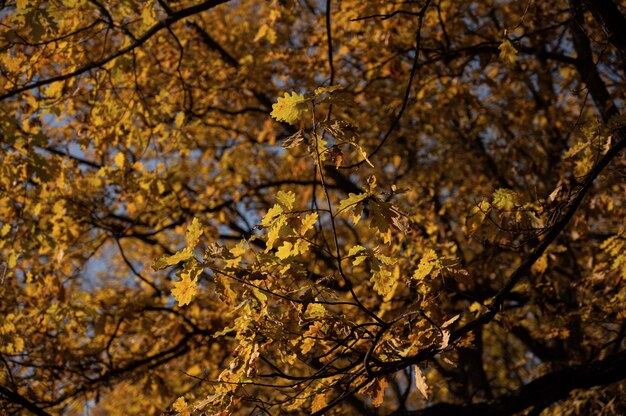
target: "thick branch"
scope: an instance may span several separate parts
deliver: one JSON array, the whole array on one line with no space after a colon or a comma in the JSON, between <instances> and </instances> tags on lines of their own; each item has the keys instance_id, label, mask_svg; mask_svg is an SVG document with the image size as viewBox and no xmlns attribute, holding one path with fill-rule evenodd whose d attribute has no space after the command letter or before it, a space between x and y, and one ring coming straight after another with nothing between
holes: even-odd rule
<instances>
[{"instance_id":1,"label":"thick branch","mask_svg":"<svg viewBox=\"0 0 626 416\"><path fill-rule=\"evenodd\" d=\"M573 389L587 389L597 386L605 386L621 380L626 379L626 350L604 359L590 364L571 367L542 376L511 393L489 402L464 405L460 405L443 403L421 410L409 412L395 413L399 415L426 416L449 415L461 416L466 415L511 415L533 406L545 406L566 398Z\"/></svg>"},{"instance_id":2,"label":"thick branch","mask_svg":"<svg viewBox=\"0 0 626 416\"><path fill-rule=\"evenodd\" d=\"M580 75L581 79L587 86L589 92L605 123L618 112L604 82L600 76L594 61L589 39L582 27L583 21L582 9L580 4L580 0L572 0L570 3L575 14L570 26L574 45L577 53L576 67Z\"/></svg>"},{"instance_id":3,"label":"thick branch","mask_svg":"<svg viewBox=\"0 0 626 416\"><path fill-rule=\"evenodd\" d=\"M9 402L17 404L21 406L35 415L44 416L49 416L51 415L18 393L10 390L0 385L0 395L6 398Z\"/></svg>"},{"instance_id":4,"label":"thick branch","mask_svg":"<svg viewBox=\"0 0 626 416\"><path fill-rule=\"evenodd\" d=\"M617 6L612 0L584 0L584 4L592 13L595 18L607 35L610 42L619 50L622 55L626 57L626 19Z\"/></svg>"},{"instance_id":5,"label":"thick branch","mask_svg":"<svg viewBox=\"0 0 626 416\"><path fill-rule=\"evenodd\" d=\"M504 286L494 298L487 312L452 333L451 340L453 341L458 339L477 328L490 322L500 310L505 299L515 286L523 277L528 276L533 265L541 256L544 252L562 232L571 220L597 177L606 167L626 146L626 138L624 134L624 128L615 132L615 135L618 139L617 143L601 158L587 176L579 191L570 203L568 209L560 219L553 225L540 244L535 248L515 271L511 275Z\"/></svg>"},{"instance_id":6,"label":"thick branch","mask_svg":"<svg viewBox=\"0 0 626 416\"><path fill-rule=\"evenodd\" d=\"M475 329L491 321L499 311L507 295L522 278L528 275L533 265L556 238L560 235L574 215L597 177L605 168L626 146L626 136L623 128L615 132L616 144L602 157L589 173L585 179L580 189L570 203L566 212L551 228L543 240L511 275L504 286L495 297L489 308L488 312L454 332L450 340L456 340ZM618 112L602 80L592 59L588 38L580 26L581 16L577 14L571 28L578 55L577 67L592 96L603 120L607 121ZM579 14L579 0L572 0L571 5Z\"/></svg>"}]
</instances>

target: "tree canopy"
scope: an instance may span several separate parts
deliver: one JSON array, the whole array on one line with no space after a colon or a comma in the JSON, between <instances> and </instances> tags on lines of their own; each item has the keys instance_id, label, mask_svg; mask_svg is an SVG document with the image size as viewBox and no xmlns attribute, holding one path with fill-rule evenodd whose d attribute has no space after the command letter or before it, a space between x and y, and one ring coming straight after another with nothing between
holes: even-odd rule
<instances>
[{"instance_id":1,"label":"tree canopy","mask_svg":"<svg viewBox=\"0 0 626 416\"><path fill-rule=\"evenodd\" d=\"M0 413L8 415L201 415L357 414L368 415L573 415L626 413L626 122L626 2L611 0L487 0L483 1L149 0L18 0L0 2L0 383Z\"/></svg>"}]
</instances>

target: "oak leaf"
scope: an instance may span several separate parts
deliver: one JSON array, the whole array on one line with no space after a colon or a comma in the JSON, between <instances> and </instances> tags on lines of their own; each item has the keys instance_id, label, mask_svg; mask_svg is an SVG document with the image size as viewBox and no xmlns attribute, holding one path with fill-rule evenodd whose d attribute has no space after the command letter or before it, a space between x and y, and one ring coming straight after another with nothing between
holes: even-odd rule
<instances>
[{"instance_id":1,"label":"oak leaf","mask_svg":"<svg viewBox=\"0 0 626 416\"><path fill-rule=\"evenodd\" d=\"M278 121L284 121L293 125L298 121L299 121L305 111L307 112L309 99L292 91L291 95L285 92L284 97L279 97L276 103L272 105L272 112L269 114Z\"/></svg>"}]
</instances>

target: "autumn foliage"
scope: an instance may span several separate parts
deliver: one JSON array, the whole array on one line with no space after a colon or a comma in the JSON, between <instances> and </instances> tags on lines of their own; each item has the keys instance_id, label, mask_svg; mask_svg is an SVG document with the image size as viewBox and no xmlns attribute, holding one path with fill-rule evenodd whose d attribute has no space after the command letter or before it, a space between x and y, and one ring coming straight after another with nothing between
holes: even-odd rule
<instances>
[{"instance_id":1,"label":"autumn foliage","mask_svg":"<svg viewBox=\"0 0 626 416\"><path fill-rule=\"evenodd\" d=\"M553 415L626 414L626 119L626 2L615 0L480 1L152 0L19 0L0 2L0 411L1 415L322 415Z\"/></svg>"}]
</instances>

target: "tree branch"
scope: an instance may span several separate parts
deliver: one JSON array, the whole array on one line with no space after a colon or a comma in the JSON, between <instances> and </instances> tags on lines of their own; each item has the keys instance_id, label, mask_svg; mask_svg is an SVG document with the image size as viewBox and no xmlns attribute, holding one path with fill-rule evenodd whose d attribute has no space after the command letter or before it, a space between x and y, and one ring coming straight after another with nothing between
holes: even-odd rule
<instances>
[{"instance_id":1,"label":"tree branch","mask_svg":"<svg viewBox=\"0 0 626 416\"><path fill-rule=\"evenodd\" d=\"M17 404L21 406L35 415L44 416L50 416L50 414L45 411L24 397L18 393L10 390L0 385L0 396L4 396L9 402Z\"/></svg>"},{"instance_id":2,"label":"tree branch","mask_svg":"<svg viewBox=\"0 0 626 416\"><path fill-rule=\"evenodd\" d=\"M129 45L107 56L84 65L71 72L30 83L17 88L12 89L0 95L0 101L14 96L23 92L59 81L63 81L79 75L93 69L101 67L112 60L129 52L140 46L161 30L185 18L213 8L221 4L225 3L230 0L209 0L194 6L176 11L154 25Z\"/></svg>"},{"instance_id":3,"label":"tree branch","mask_svg":"<svg viewBox=\"0 0 626 416\"><path fill-rule=\"evenodd\" d=\"M450 415L460 416L467 415L496 415L500 416L511 415L524 410L532 406L545 406L566 398L574 389L587 389L597 386L605 386L621 380L626 379L626 351L622 351L607 358L590 364L574 366L542 376L511 393L489 402L464 405L451 404L447 403L438 404L422 410L406 412L395 412L396 416L427 416Z\"/></svg>"},{"instance_id":4,"label":"tree branch","mask_svg":"<svg viewBox=\"0 0 626 416\"><path fill-rule=\"evenodd\" d=\"M583 0L585 6L589 9L608 37L609 41L618 49L622 56L626 57L626 19L617 6L612 0Z\"/></svg>"},{"instance_id":5,"label":"tree branch","mask_svg":"<svg viewBox=\"0 0 626 416\"><path fill-rule=\"evenodd\" d=\"M570 2L574 14L574 18L570 25L574 46L578 56L576 60L576 67L581 77L581 81L585 83L590 94L604 122L606 122L613 116L618 113L604 82L601 77L593 60L593 55L589 39L582 27L583 21L583 15L580 0L571 0Z\"/></svg>"}]
</instances>

